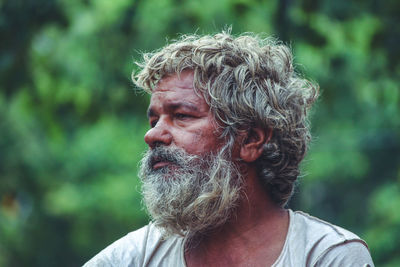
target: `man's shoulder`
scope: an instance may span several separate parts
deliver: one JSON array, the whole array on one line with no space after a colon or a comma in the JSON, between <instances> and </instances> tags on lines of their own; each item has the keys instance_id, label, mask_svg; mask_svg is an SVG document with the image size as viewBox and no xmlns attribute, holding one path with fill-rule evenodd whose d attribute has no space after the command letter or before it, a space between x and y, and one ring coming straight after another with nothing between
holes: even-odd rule
<instances>
[{"instance_id":1,"label":"man's shoulder","mask_svg":"<svg viewBox=\"0 0 400 267\"><path fill-rule=\"evenodd\" d=\"M292 212L293 226L297 231L294 231L298 234L302 235L306 238L310 240L323 240L329 243L339 243L351 240L358 240L364 243L359 236L341 227L325 221L301 211Z\"/></svg>"},{"instance_id":2,"label":"man's shoulder","mask_svg":"<svg viewBox=\"0 0 400 267\"><path fill-rule=\"evenodd\" d=\"M154 226L155 225L151 223L122 237L104 249L83 266L85 267L96 266L141 266L148 265L152 259L161 257L160 256L165 250L178 249L180 238L174 237L164 240L161 233L158 228Z\"/></svg>"},{"instance_id":3,"label":"man's shoulder","mask_svg":"<svg viewBox=\"0 0 400 267\"><path fill-rule=\"evenodd\" d=\"M327 222L303 212L299 211L294 212L290 211L290 215L291 221L289 229L286 247L286 256L292 259L296 259L294 263L299 264L298 260L300 260L302 265L309 266L319 266L318 264L321 260L325 262L329 260L341 258L346 261L350 258L357 259L356 253L362 253L364 259L360 259L361 262L372 263L367 245L359 236L343 228ZM356 261L353 266L358 266ZM340 250L341 254L337 254Z\"/></svg>"}]
</instances>

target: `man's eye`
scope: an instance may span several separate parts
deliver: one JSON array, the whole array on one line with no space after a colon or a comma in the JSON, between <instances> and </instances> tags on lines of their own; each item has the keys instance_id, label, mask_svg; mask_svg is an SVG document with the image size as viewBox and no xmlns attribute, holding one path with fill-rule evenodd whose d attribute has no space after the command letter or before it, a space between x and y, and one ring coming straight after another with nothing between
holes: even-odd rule
<instances>
[{"instance_id":1,"label":"man's eye","mask_svg":"<svg viewBox=\"0 0 400 267\"><path fill-rule=\"evenodd\" d=\"M176 118L181 119L187 118L191 117L191 116L187 114L177 113L175 115Z\"/></svg>"},{"instance_id":2,"label":"man's eye","mask_svg":"<svg viewBox=\"0 0 400 267\"><path fill-rule=\"evenodd\" d=\"M150 124L151 128L154 128L156 125L158 121L159 120L154 120L150 121Z\"/></svg>"}]
</instances>

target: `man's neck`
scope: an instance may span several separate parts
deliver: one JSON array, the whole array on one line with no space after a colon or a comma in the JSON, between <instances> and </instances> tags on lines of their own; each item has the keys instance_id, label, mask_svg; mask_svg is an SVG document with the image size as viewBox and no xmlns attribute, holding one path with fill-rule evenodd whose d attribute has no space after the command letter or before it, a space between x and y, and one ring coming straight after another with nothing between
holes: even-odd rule
<instances>
[{"instance_id":1,"label":"man's neck","mask_svg":"<svg viewBox=\"0 0 400 267\"><path fill-rule=\"evenodd\" d=\"M289 219L287 210L279 207L273 203L259 184L255 173L248 172L246 176L246 187L242 198L233 217L224 225L202 237L197 246L187 250L185 255L187 266L241 266L245 265L252 266L265 266L272 265L279 256L284 245L288 229Z\"/></svg>"}]
</instances>

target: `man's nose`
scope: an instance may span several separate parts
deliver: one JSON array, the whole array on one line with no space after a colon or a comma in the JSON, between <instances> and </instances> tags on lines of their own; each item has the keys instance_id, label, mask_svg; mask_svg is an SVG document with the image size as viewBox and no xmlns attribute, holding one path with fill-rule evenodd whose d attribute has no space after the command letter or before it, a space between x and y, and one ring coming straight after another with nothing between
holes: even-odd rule
<instances>
[{"instance_id":1,"label":"man's nose","mask_svg":"<svg viewBox=\"0 0 400 267\"><path fill-rule=\"evenodd\" d=\"M164 122L160 120L157 124L146 133L144 137L145 142L149 145L150 148L154 148L158 145L170 145L172 141L172 136L169 130L167 129L168 127L165 122Z\"/></svg>"}]
</instances>

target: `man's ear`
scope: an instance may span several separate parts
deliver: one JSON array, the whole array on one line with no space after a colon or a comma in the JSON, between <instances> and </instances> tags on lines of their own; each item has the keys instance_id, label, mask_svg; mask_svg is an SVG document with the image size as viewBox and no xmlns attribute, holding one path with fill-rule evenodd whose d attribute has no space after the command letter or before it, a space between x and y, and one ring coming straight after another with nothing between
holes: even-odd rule
<instances>
[{"instance_id":1,"label":"man's ear","mask_svg":"<svg viewBox=\"0 0 400 267\"><path fill-rule=\"evenodd\" d=\"M272 129L265 130L256 127L251 129L250 130L247 134L247 136L241 146L240 151L240 158L244 161L249 163L252 162L256 161L261 155L263 151L263 148L264 144L268 143L272 136Z\"/></svg>"}]
</instances>

